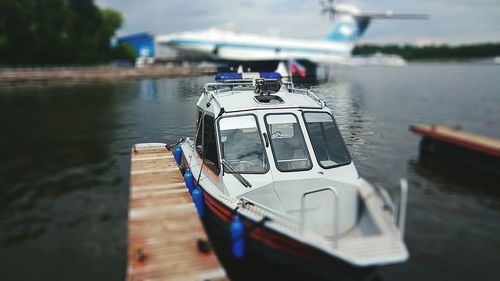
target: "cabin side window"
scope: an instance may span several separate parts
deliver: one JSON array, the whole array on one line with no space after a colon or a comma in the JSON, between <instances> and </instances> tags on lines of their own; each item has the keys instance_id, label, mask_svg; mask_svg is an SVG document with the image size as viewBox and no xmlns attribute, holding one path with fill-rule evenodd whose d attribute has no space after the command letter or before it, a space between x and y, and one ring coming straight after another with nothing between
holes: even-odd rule
<instances>
[{"instance_id":1,"label":"cabin side window","mask_svg":"<svg viewBox=\"0 0 500 281\"><path fill-rule=\"evenodd\" d=\"M202 149L201 153L198 149L198 137L197 140L197 150L200 155L204 160L204 165L205 165L216 174L218 175L220 171L219 159L217 149L216 140L215 125L215 121L213 117L209 115L204 115L203 120L202 129L203 127L202 134L203 137L202 142Z\"/></svg>"},{"instance_id":2,"label":"cabin side window","mask_svg":"<svg viewBox=\"0 0 500 281\"><path fill-rule=\"evenodd\" d=\"M343 141L339 131L332 117L329 113L321 112L305 112L304 117L306 126L313 149L320 166L324 168L329 168L349 164L351 160L350 155Z\"/></svg>"},{"instance_id":3,"label":"cabin side window","mask_svg":"<svg viewBox=\"0 0 500 281\"><path fill-rule=\"evenodd\" d=\"M275 158L277 169L283 172L308 170L312 168L312 164L304 138L298 121L295 115L287 113L288 114L270 114L266 115L266 123L271 142L271 146Z\"/></svg>"}]
</instances>

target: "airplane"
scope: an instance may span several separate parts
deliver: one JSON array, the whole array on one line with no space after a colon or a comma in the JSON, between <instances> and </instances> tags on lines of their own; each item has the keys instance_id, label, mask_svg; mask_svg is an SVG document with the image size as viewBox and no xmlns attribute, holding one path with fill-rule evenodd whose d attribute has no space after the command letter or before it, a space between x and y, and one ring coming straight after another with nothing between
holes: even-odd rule
<instances>
[{"instance_id":1,"label":"airplane","mask_svg":"<svg viewBox=\"0 0 500 281\"><path fill-rule=\"evenodd\" d=\"M347 4L334 4L334 0L320 1L323 6L321 13L329 15L330 20L334 21L333 31L323 39L312 40L275 37L241 33L213 28L205 31L193 31L183 32L166 35L160 35L156 37L157 44L165 45L176 50L185 58L207 60L225 64L230 70L234 70L241 66L248 71L274 71L280 62L296 61L307 70L308 76L316 76L316 67L320 64L330 65L335 64L343 64L347 62L356 43L365 32L372 19L424 19L428 16L421 14L401 14L388 11L377 13L369 13L360 11L357 7Z\"/></svg>"}]
</instances>

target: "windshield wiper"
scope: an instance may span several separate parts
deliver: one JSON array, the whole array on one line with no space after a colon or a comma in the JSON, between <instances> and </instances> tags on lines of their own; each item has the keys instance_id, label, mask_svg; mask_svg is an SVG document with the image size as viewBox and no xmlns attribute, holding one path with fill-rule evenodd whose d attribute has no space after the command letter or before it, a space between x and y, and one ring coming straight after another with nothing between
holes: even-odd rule
<instances>
[{"instance_id":1,"label":"windshield wiper","mask_svg":"<svg viewBox=\"0 0 500 281\"><path fill-rule=\"evenodd\" d=\"M223 160L221 162L224 167L225 168L240 182L243 186L248 187L252 187L252 186L245 178L241 176L241 174L234 169L225 159L221 159Z\"/></svg>"}]
</instances>

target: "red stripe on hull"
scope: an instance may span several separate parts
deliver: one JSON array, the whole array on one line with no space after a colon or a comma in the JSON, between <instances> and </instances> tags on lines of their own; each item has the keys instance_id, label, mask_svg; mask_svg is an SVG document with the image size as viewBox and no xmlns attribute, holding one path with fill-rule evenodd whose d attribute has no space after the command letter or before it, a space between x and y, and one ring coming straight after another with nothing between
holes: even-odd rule
<instances>
[{"instance_id":1,"label":"red stripe on hull","mask_svg":"<svg viewBox=\"0 0 500 281\"><path fill-rule=\"evenodd\" d=\"M277 250L306 259L310 259L312 256L312 249L311 248L291 239L260 226L255 227L255 223L246 220L244 221L246 229L253 229L249 236ZM206 205L215 215L225 222L229 224L232 218L232 211L217 201L205 192L203 192Z\"/></svg>"},{"instance_id":2,"label":"red stripe on hull","mask_svg":"<svg viewBox=\"0 0 500 281\"><path fill-rule=\"evenodd\" d=\"M314 249L282 235L266 228L259 226L255 227L255 224L247 219L243 221L247 229L253 228L250 235L253 239L257 240L279 251L306 259L311 259ZM228 224L229 224L233 216L233 211L215 199L202 189L205 204L212 212L212 213ZM187 159L182 155L182 163L184 167L187 167Z\"/></svg>"}]
</instances>

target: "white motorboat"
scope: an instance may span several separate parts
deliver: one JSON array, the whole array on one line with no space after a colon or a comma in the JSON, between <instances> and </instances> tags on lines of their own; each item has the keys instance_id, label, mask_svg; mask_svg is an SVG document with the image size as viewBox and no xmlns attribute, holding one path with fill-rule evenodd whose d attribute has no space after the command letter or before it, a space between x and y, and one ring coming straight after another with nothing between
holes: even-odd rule
<instances>
[{"instance_id":1,"label":"white motorboat","mask_svg":"<svg viewBox=\"0 0 500 281\"><path fill-rule=\"evenodd\" d=\"M195 137L182 139L173 152L181 169L213 248L232 280L276 279L281 280L359 280L371 275L377 267L407 261L409 254L403 240L406 208L407 184L402 179L399 199L393 201L386 189L372 185L360 177L345 145L331 111L324 102L310 91L295 89L292 83L283 81L278 73L218 73L215 82L206 84L197 103L198 116Z\"/></svg>"}]
</instances>

